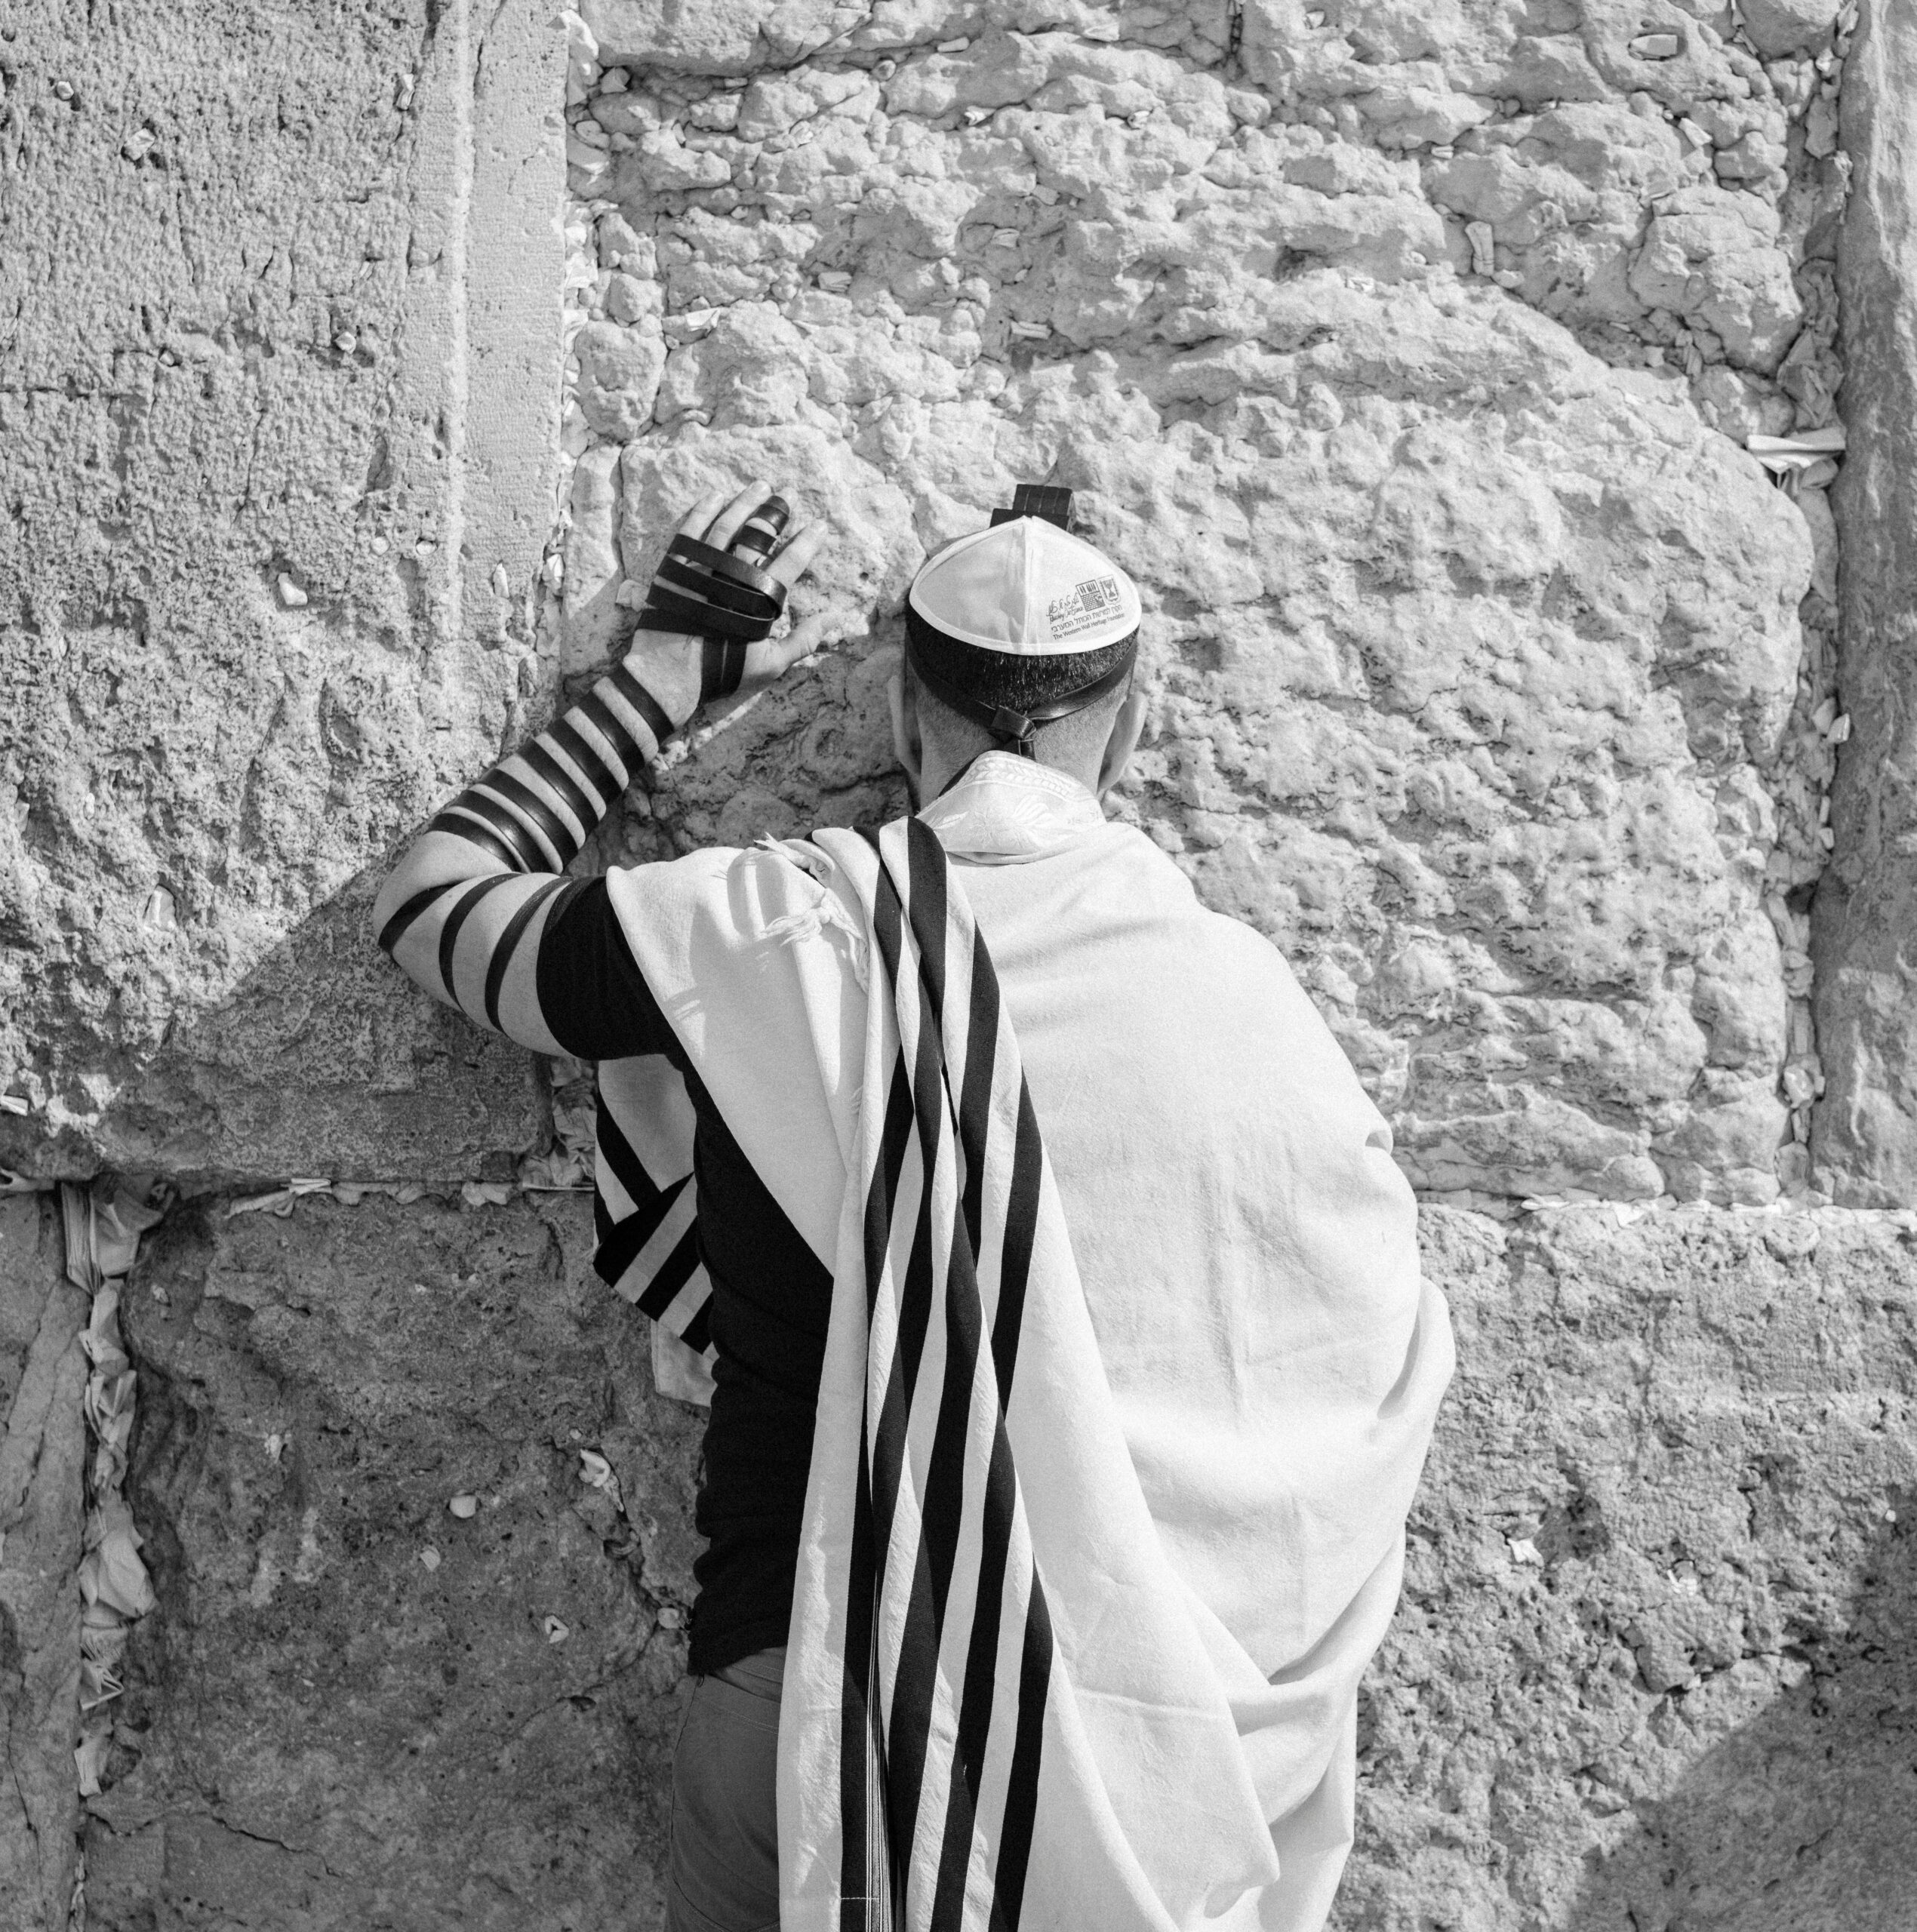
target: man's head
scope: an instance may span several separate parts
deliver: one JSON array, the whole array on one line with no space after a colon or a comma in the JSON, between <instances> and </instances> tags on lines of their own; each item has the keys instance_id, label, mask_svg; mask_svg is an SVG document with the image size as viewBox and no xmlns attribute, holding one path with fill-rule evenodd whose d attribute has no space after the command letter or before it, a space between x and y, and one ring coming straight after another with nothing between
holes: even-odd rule
<instances>
[{"instance_id":1,"label":"man's head","mask_svg":"<svg viewBox=\"0 0 1917 1932\"><path fill-rule=\"evenodd\" d=\"M1102 792L1118 779L1137 740L1145 707L1129 689L1140 608L1135 587L1117 565L1063 526L1069 509L1067 492L1020 493L1052 497L1064 506L1057 518L1020 515L945 547L919 571L908 595L906 656L891 691L896 749L922 801L935 796L980 753L991 748L1017 750Z\"/></svg>"}]
</instances>

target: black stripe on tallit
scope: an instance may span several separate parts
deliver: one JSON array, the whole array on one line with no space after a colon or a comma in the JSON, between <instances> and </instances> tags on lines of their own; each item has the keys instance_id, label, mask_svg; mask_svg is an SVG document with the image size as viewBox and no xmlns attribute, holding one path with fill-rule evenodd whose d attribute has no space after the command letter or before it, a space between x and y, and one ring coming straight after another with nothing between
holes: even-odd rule
<instances>
[{"instance_id":1,"label":"black stripe on tallit","mask_svg":"<svg viewBox=\"0 0 1917 1932\"><path fill-rule=\"evenodd\" d=\"M919 1810L947 1595L964 1524L964 1455L971 1406L971 1383L983 1330L974 1256L962 1223L949 1229L943 1300L946 1356L922 1503L918 1549L913 1564L888 1737L892 1742L895 1831L913 1834ZM944 852L929 829L914 819L907 822L907 908L916 948L922 1008L915 1087L920 1135L936 1147L945 1128L946 1088L954 1072L944 1048L943 1012L948 983L946 948L949 907ZM968 1061L981 1051L989 1062L995 1044L989 1035L983 1044L968 1042ZM919 1355L914 1354L906 1411L916 1388Z\"/></svg>"},{"instance_id":2,"label":"black stripe on tallit","mask_svg":"<svg viewBox=\"0 0 1917 1932\"><path fill-rule=\"evenodd\" d=\"M958 1100L958 1133L964 1166L962 1202L962 1218L973 1255L978 1255L982 1240L983 1189L989 1131L991 1098L995 1078L1000 1004L999 987L989 956L974 927L971 976L967 1060ZM1001 1387L1000 1402L1006 1401L1009 1391ZM980 1041L986 1042L989 1051L980 1051Z\"/></svg>"},{"instance_id":3,"label":"black stripe on tallit","mask_svg":"<svg viewBox=\"0 0 1917 1932\"><path fill-rule=\"evenodd\" d=\"M691 1182L690 1174L665 1190L657 1192L656 1198L633 1213L611 1223L610 1232L600 1240L594 1256L594 1272L610 1284L621 1279L651 1238L682 1190Z\"/></svg>"},{"instance_id":4,"label":"black stripe on tallit","mask_svg":"<svg viewBox=\"0 0 1917 1932\"><path fill-rule=\"evenodd\" d=\"M930 1920L935 1927L962 1924L984 1760L994 1703L1003 1590L1017 1492L1002 1410L995 1417L980 1513L980 1565L965 1666L958 1690L953 1753L945 1798L944 1826ZM969 1261L978 1254L990 1099L995 1063L999 1003L995 974L974 927L965 1062L958 1106L958 1138L965 1162L960 1229L954 1232L955 1252L962 1242ZM933 1454L925 1512L937 1552L948 1518L955 1549L963 1509L962 1460L983 1323L974 1264L970 1297L948 1307L948 1371ZM951 1570L950 1558L939 1563L935 1555L933 1589L941 1631ZM941 1475L941 1454L953 1458L951 1477Z\"/></svg>"},{"instance_id":5,"label":"black stripe on tallit","mask_svg":"<svg viewBox=\"0 0 1917 1932\"><path fill-rule=\"evenodd\" d=\"M872 1768L882 1787L883 1742L877 1728L873 1635L875 1617L876 1575L872 1541L866 1419L862 1414L848 1568L848 1591L840 1692L839 1795L842 1857L840 1879L841 1932L868 1932L871 1846L866 1828L872 1785L867 1771Z\"/></svg>"},{"instance_id":6,"label":"black stripe on tallit","mask_svg":"<svg viewBox=\"0 0 1917 1932\"><path fill-rule=\"evenodd\" d=\"M1053 1653L1052 1633L1044 1588L1034 1551L1018 1691L1018 1709L998 1863L993 1912L1013 1932L1017 1926L1037 1801L1045 1713ZM1001 1404L999 1435L1005 1436L1004 1414L1016 1365L1040 1191L1042 1146L1028 1088L1021 1079L1014 1164L1008 1195L1001 1293L992 1341ZM1006 1465L1013 1500L1005 1508L1008 1523L1015 1506L1016 1481L1007 1444Z\"/></svg>"},{"instance_id":7,"label":"black stripe on tallit","mask_svg":"<svg viewBox=\"0 0 1917 1932\"><path fill-rule=\"evenodd\" d=\"M448 998L465 1011L457 994L453 976L457 940L463 924L479 901L494 890L520 875L510 873L491 875L473 883L451 909L441 929L437 952L437 966Z\"/></svg>"},{"instance_id":8,"label":"black stripe on tallit","mask_svg":"<svg viewBox=\"0 0 1917 1932\"><path fill-rule=\"evenodd\" d=\"M499 1028L499 1004L506 977L522 937L537 912L556 895L575 894L584 888L585 881L553 878L540 886L512 915L494 950L485 982L483 998L485 1023L497 1031Z\"/></svg>"},{"instance_id":9,"label":"black stripe on tallit","mask_svg":"<svg viewBox=\"0 0 1917 1932\"><path fill-rule=\"evenodd\" d=\"M875 1435L872 1465L873 1530L880 1562L890 1547L907 1460L909 1420L934 1297L933 1173L942 1128L942 1068L937 1019L922 994L909 1090L921 1183L909 1257L899 1291L897 1338ZM885 1796L890 1841L898 1858L909 1855L922 1785L937 1666L937 1643L929 1623L930 1602L920 1583L922 1559L914 1560L886 1727L890 1759ZM882 945L895 992L902 977L900 902L894 882L882 865L876 894L891 944Z\"/></svg>"},{"instance_id":10,"label":"black stripe on tallit","mask_svg":"<svg viewBox=\"0 0 1917 1932\"><path fill-rule=\"evenodd\" d=\"M1014 1932L1018 1925L1029 1864L1038 1792L1044 1722L1054 1652L1054 1639L1047 1604L1035 1573L1021 1656L1018 1714L996 1870L991 1918Z\"/></svg>"},{"instance_id":11,"label":"black stripe on tallit","mask_svg":"<svg viewBox=\"0 0 1917 1932\"><path fill-rule=\"evenodd\" d=\"M456 881L431 886L411 897L394 912L380 932L377 942L380 949L390 955L408 930L429 906L452 889Z\"/></svg>"},{"instance_id":12,"label":"black stripe on tallit","mask_svg":"<svg viewBox=\"0 0 1917 1932\"><path fill-rule=\"evenodd\" d=\"M656 1226L677 1191L677 1184L663 1189L645 1168L605 1096L602 1088L595 1088L598 1143L614 1175L634 1204L635 1212L643 1214L651 1209L650 1226Z\"/></svg>"},{"instance_id":13,"label":"black stripe on tallit","mask_svg":"<svg viewBox=\"0 0 1917 1932\"><path fill-rule=\"evenodd\" d=\"M931 1921L934 1927L959 1923L979 1787L991 1724L1005 1577L1017 1510L1017 1485L1005 1420L1036 1220L1043 1154L1023 1083L1008 1189L1006 1247L1014 1309L999 1311L1007 1321L1005 1360L995 1364L999 1400L980 1520L980 1571ZM974 1262L980 1223L1000 999L989 954L974 925L971 956L968 983L953 989L968 1005L965 1066L943 1068L947 1083L958 1072L959 1136L967 1172L961 1226L952 1231L946 1298L948 1365L926 1480L920 1573L915 1575L912 1614L918 1613L922 1575L931 1598L935 1656L964 1517L963 1457L983 1318ZM1041 1634L1044 1673L1026 1657L1020 1669L1013 1777L1008 1791L1004 1843L1014 1852L1009 1869L1001 1850L999 1902L1015 1924L1028 1857L1050 1655L1048 1614L1035 1569L1026 1649ZM915 820L908 827L911 925L919 944L922 984L943 1004L947 993L946 858L933 833Z\"/></svg>"},{"instance_id":14,"label":"black stripe on tallit","mask_svg":"<svg viewBox=\"0 0 1917 1932\"><path fill-rule=\"evenodd\" d=\"M868 1751L882 1767L884 1740L875 1677L875 1623L884 1549L876 1535L870 1452L872 1420L868 1389L860 1421L858 1478L854 1493L853 1533L849 1554L840 1742L842 1860L841 1896L848 1907L867 1899L875 1853L885 1857L888 1869L897 1870L888 1846L872 1847L866 1832L872 1792L866 1780ZM902 1051L894 1064L886 1106L879 1161L869 1186L863 1229L868 1297L868 1330L888 1253L892 1213L912 1129L912 1100ZM899 934L897 903L883 893L875 909L875 933L889 972L896 974ZM900 1904L894 1884L891 1909L895 1919ZM877 1795L882 1800L885 1782L882 1770Z\"/></svg>"},{"instance_id":15,"label":"black stripe on tallit","mask_svg":"<svg viewBox=\"0 0 1917 1932\"><path fill-rule=\"evenodd\" d=\"M640 1297L636 1304L642 1312L656 1319L665 1312L700 1263L696 1220L688 1227Z\"/></svg>"},{"instance_id":16,"label":"black stripe on tallit","mask_svg":"<svg viewBox=\"0 0 1917 1932\"><path fill-rule=\"evenodd\" d=\"M1042 1167L1042 1140L1027 1084L1021 1076L1012 1170L1008 1187L1005 1235L1002 1251L999 1296L993 1324L992 1349L1001 1410L1008 1407L1021 1333L1023 1306L1035 1234Z\"/></svg>"},{"instance_id":17,"label":"black stripe on tallit","mask_svg":"<svg viewBox=\"0 0 1917 1932\"><path fill-rule=\"evenodd\" d=\"M599 801L589 822L596 823L620 794L623 787L608 764L604 754L592 745L567 718L562 718L551 724L543 735L564 752Z\"/></svg>"},{"instance_id":18,"label":"black stripe on tallit","mask_svg":"<svg viewBox=\"0 0 1917 1932\"><path fill-rule=\"evenodd\" d=\"M935 1894L937 1899L962 1898L971 1849L970 1843L995 1706L998 1656L1003 1619L1005 1584L1017 1491L1008 1441L1002 1418L994 1432L981 1506L981 1550L977 1595L958 1707L951 1792Z\"/></svg>"},{"instance_id":19,"label":"black stripe on tallit","mask_svg":"<svg viewBox=\"0 0 1917 1932\"><path fill-rule=\"evenodd\" d=\"M540 737L523 746L520 755L545 784L560 798L577 820L583 835L589 835L602 815L602 810L595 807L579 782Z\"/></svg>"}]
</instances>

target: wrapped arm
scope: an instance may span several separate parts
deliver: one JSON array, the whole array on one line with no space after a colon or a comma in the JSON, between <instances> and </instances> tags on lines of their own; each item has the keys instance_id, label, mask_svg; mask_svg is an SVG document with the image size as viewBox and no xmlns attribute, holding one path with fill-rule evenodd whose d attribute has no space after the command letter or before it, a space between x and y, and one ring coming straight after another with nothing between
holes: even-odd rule
<instances>
[{"instance_id":1,"label":"wrapped arm","mask_svg":"<svg viewBox=\"0 0 1917 1932\"><path fill-rule=\"evenodd\" d=\"M561 924L599 951L618 939L615 921L583 917L603 908L603 881L565 878L564 869L675 724L639 681L628 661L601 678L586 699L450 801L405 855L379 894L374 912L379 945L420 986L478 1023L540 1052L587 1051L570 1019L574 1004L558 986L559 961L544 943ZM636 1039L596 1045L596 1053L660 1051L640 1012L633 1014ZM578 963L600 980L609 970L603 958Z\"/></svg>"},{"instance_id":2,"label":"wrapped arm","mask_svg":"<svg viewBox=\"0 0 1917 1932\"><path fill-rule=\"evenodd\" d=\"M466 789L435 817L380 891L374 913L379 944L419 986L478 1023L534 1050L595 1057L669 1050L651 1038L663 1025L650 997L621 1000L620 990L644 992L599 881L568 880L564 870L644 764L706 699L765 686L843 625L826 613L809 618L777 641L767 635L785 599L829 534L823 522L785 531L788 506L760 481L727 502L722 491L701 498L675 530L641 617L634 649L558 721Z\"/></svg>"}]
</instances>

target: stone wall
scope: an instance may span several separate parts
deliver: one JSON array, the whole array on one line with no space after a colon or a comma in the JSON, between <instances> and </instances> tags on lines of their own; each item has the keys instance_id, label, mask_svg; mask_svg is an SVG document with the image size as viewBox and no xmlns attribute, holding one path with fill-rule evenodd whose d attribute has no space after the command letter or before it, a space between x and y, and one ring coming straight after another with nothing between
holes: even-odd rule
<instances>
[{"instance_id":1,"label":"stone wall","mask_svg":"<svg viewBox=\"0 0 1917 1932\"><path fill-rule=\"evenodd\" d=\"M1021 479L1062 481L1146 595L1153 718L1119 809L1287 949L1398 1129L1458 1318L1460 1375L1414 1527L1405 1606L1366 1695L1360 1845L1339 1909L1345 1932L1608 1932L1908 1921L1914 1259L1896 909L1900 845L1869 771L1840 751L1903 714L1882 612L1845 574L1821 460L1774 486L1743 445L1829 426L1839 376L1834 264L1853 162L1894 244L1900 175L1866 141L1897 48L1812 0L828 5L589 0L571 32L524 1L402 0L374 12L168 1L75 15L38 1L0 25L0 1162L28 1189L108 1165L162 1176L179 1198L146 1240L122 1326L140 1377L128 1492L159 1603L134 1631L97 1794L75 1792L73 1722L85 1297L62 1281L57 1217L30 1193L0 1202L0 1927L56 1932L85 1850L85 1917L95 1927L649 1927L658 1923L664 1766L682 1697L697 1417L651 1393L643 1333L589 1272L584 1199L562 1181L579 1069L530 1062L416 996L364 929L389 855L455 785L534 724L620 635L669 519L711 478L764 473L842 534L800 608L824 603L865 633L701 728L595 841L598 863L894 811L882 687L903 582ZM1839 490L1848 554L1896 562L1896 412ZM1842 234L1879 318L1874 395L1911 365L1909 279L1895 248ZM1805 1150L1826 1037L1845 1046L1836 1129ZM1818 880L1871 899L1847 927Z\"/></svg>"},{"instance_id":2,"label":"stone wall","mask_svg":"<svg viewBox=\"0 0 1917 1932\"><path fill-rule=\"evenodd\" d=\"M518 728L534 578L550 518L559 381L558 130L564 47L525 10L506 9L487 42L463 13L414 1L340 22L330 10L148 5L90 20L47 3L16 8L5 41L8 372L0 393L0 476L9 515L0 539L0 672L11 699L0 737L0 1164L44 1175L80 1173L103 1161L195 1182L294 1173L463 1177L537 1137L544 1103L524 1058L470 1035L414 998L365 944L365 916L386 850Z\"/></svg>"},{"instance_id":3,"label":"stone wall","mask_svg":"<svg viewBox=\"0 0 1917 1932\"><path fill-rule=\"evenodd\" d=\"M298 1204L283 1220L206 1202L177 1210L149 1244L127 1297L128 1340L142 1364L142 1426L131 1484L161 1604L137 1629L107 1790L88 1804L88 1922L94 1927L636 1928L656 1926L666 1817L663 1775L682 1697L696 1419L651 1392L643 1337L588 1272L589 1219L577 1203ZM1511 1223L1440 1208L1425 1217L1426 1261L1453 1303L1461 1364L1411 1530L1405 1600L1362 1706L1360 1841L1337 1916L1343 1932L1897 1931L1917 1891L1906 1822L1917 1783L1917 1243L1888 1217L1549 1209ZM592 1486L587 1450L611 1465L615 1490Z\"/></svg>"},{"instance_id":4,"label":"stone wall","mask_svg":"<svg viewBox=\"0 0 1917 1932\"><path fill-rule=\"evenodd\" d=\"M1819 471L1793 497L1777 492L1742 439L1832 421L1831 284L1842 176L1808 29L1767 36L1768 66L1720 17L1654 9L1340 7L1104 11L1011 6L839 16L792 6L668 16L635 0L596 0L571 107L575 473L565 571L569 655L604 649L621 575L643 584L675 512L707 474L775 477L845 533L819 592L894 640L903 581L928 548L977 525L1020 477L1080 489L1093 530L1142 580L1154 733L1122 808L1184 863L1208 901L1250 919L1287 948L1395 1121L1406 1170L1428 1189L1767 1201L1808 1178L1787 1114L1814 1092L1803 899L1823 865L1835 537ZM751 719L657 786L627 850L743 838L896 801L863 646L764 700Z\"/></svg>"}]
</instances>

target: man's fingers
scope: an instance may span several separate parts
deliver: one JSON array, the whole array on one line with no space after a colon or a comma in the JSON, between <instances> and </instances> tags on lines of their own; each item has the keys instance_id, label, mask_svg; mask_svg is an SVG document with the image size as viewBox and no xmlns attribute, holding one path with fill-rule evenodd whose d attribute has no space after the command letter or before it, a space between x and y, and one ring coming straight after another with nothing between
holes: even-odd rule
<instances>
[{"instance_id":1,"label":"man's fingers","mask_svg":"<svg viewBox=\"0 0 1917 1932\"><path fill-rule=\"evenodd\" d=\"M707 528L726 501L723 491L714 490L704 494L694 503L675 528L675 534L703 540Z\"/></svg>"},{"instance_id":2,"label":"man's fingers","mask_svg":"<svg viewBox=\"0 0 1917 1932\"><path fill-rule=\"evenodd\" d=\"M826 644L839 641L860 629L857 621L842 612L827 611L814 614L796 625L786 637L772 644L773 660L769 674L775 678Z\"/></svg>"},{"instance_id":3,"label":"man's fingers","mask_svg":"<svg viewBox=\"0 0 1917 1932\"><path fill-rule=\"evenodd\" d=\"M798 526L783 548L767 568L768 573L789 589L798 580L832 534L832 527L828 521L820 521Z\"/></svg>"},{"instance_id":4,"label":"man's fingers","mask_svg":"<svg viewBox=\"0 0 1917 1932\"><path fill-rule=\"evenodd\" d=\"M762 479L756 479L723 508L706 533L703 540L721 550L729 547L735 535L755 509L773 494L770 484Z\"/></svg>"}]
</instances>

